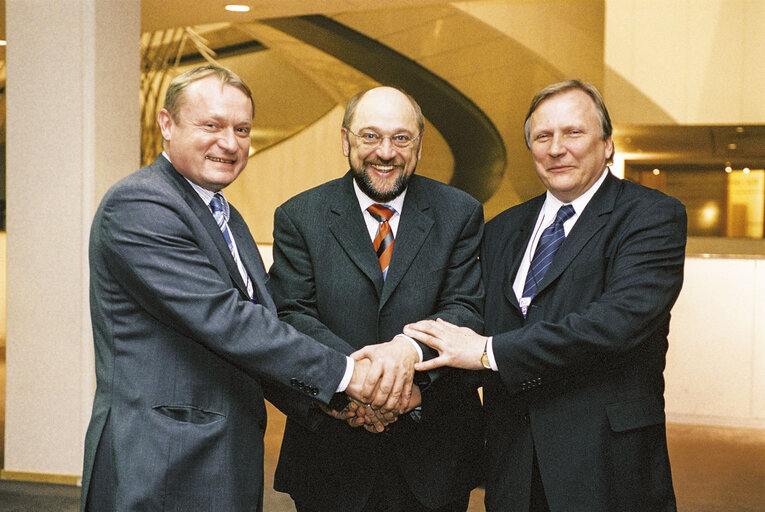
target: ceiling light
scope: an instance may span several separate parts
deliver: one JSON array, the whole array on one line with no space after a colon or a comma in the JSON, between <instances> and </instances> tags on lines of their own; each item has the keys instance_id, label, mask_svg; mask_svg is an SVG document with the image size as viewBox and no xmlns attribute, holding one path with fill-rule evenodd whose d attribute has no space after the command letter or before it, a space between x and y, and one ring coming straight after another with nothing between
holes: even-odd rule
<instances>
[{"instance_id":1,"label":"ceiling light","mask_svg":"<svg viewBox=\"0 0 765 512\"><path fill-rule=\"evenodd\" d=\"M250 7L245 5L234 4L230 4L225 6L225 10L232 12L248 12L250 11Z\"/></svg>"},{"instance_id":2,"label":"ceiling light","mask_svg":"<svg viewBox=\"0 0 765 512\"><path fill-rule=\"evenodd\" d=\"M744 128L741 126L737 127L736 128L736 132L738 133L742 133L744 132Z\"/></svg>"},{"instance_id":3,"label":"ceiling light","mask_svg":"<svg viewBox=\"0 0 765 512\"><path fill-rule=\"evenodd\" d=\"M750 173L750 169L748 167L744 167L746 168L743 168L743 172L744 174L748 174Z\"/></svg>"},{"instance_id":4,"label":"ceiling light","mask_svg":"<svg viewBox=\"0 0 765 512\"><path fill-rule=\"evenodd\" d=\"M731 143L729 144L728 145L728 149L731 150L735 150L737 147L735 143Z\"/></svg>"},{"instance_id":5,"label":"ceiling light","mask_svg":"<svg viewBox=\"0 0 765 512\"><path fill-rule=\"evenodd\" d=\"M6 46L7 44L6 40L0 40L0 46Z\"/></svg>"},{"instance_id":6,"label":"ceiling light","mask_svg":"<svg viewBox=\"0 0 765 512\"><path fill-rule=\"evenodd\" d=\"M654 168L652 172L654 176L658 176L660 174L660 170L658 168Z\"/></svg>"},{"instance_id":7,"label":"ceiling light","mask_svg":"<svg viewBox=\"0 0 765 512\"><path fill-rule=\"evenodd\" d=\"M729 174L732 173L732 167L729 165L728 164L725 168L725 172Z\"/></svg>"}]
</instances>

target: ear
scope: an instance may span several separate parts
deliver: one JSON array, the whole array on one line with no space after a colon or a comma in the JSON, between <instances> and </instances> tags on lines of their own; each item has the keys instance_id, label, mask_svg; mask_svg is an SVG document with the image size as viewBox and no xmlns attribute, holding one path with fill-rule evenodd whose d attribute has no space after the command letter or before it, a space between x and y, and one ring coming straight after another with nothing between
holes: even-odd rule
<instances>
[{"instance_id":1,"label":"ear","mask_svg":"<svg viewBox=\"0 0 765 512\"><path fill-rule=\"evenodd\" d=\"M612 136L609 136L605 141L605 152L604 157L607 164L613 164L614 149L614 145Z\"/></svg>"},{"instance_id":2,"label":"ear","mask_svg":"<svg viewBox=\"0 0 765 512\"><path fill-rule=\"evenodd\" d=\"M422 137L420 137L417 153L417 159L418 161L421 160L421 155L423 143Z\"/></svg>"},{"instance_id":3,"label":"ear","mask_svg":"<svg viewBox=\"0 0 765 512\"><path fill-rule=\"evenodd\" d=\"M341 128L341 138L343 154L345 157L349 157L350 153L350 143L348 137L347 131L345 128Z\"/></svg>"},{"instance_id":4,"label":"ear","mask_svg":"<svg viewBox=\"0 0 765 512\"><path fill-rule=\"evenodd\" d=\"M167 110L163 108L158 114L157 119L161 134L164 140L170 141L171 136L171 129L174 123L171 114Z\"/></svg>"}]
</instances>

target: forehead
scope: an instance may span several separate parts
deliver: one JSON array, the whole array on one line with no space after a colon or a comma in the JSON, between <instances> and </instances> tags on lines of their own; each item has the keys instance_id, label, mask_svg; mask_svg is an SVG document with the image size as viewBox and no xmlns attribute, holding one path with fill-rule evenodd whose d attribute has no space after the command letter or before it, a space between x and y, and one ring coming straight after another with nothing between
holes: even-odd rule
<instances>
[{"instance_id":1,"label":"forehead","mask_svg":"<svg viewBox=\"0 0 765 512\"><path fill-rule=\"evenodd\" d=\"M362 97L357 106L352 123L354 129L367 128L374 128L393 131L400 130L416 131L417 123L416 112L407 98L397 90L388 88L383 88L370 91Z\"/></svg>"},{"instance_id":2,"label":"forehead","mask_svg":"<svg viewBox=\"0 0 765 512\"><path fill-rule=\"evenodd\" d=\"M578 89L572 89L549 97L540 103L530 117L532 131L536 126L599 123L597 108L594 102L588 94Z\"/></svg>"},{"instance_id":3,"label":"forehead","mask_svg":"<svg viewBox=\"0 0 765 512\"><path fill-rule=\"evenodd\" d=\"M184 89L180 102L180 109L189 112L204 114L234 114L240 117L251 119L252 109L250 99L244 91L232 85L223 82L214 76L209 76L191 83Z\"/></svg>"}]
</instances>

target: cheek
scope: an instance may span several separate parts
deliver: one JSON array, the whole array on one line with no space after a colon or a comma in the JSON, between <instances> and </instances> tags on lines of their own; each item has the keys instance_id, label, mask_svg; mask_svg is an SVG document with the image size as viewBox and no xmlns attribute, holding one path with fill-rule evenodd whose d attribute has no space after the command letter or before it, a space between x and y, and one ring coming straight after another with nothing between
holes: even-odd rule
<instances>
[{"instance_id":1,"label":"cheek","mask_svg":"<svg viewBox=\"0 0 765 512\"><path fill-rule=\"evenodd\" d=\"M536 147L531 149L533 150L531 152L532 156L532 160L533 159L535 163L542 162L544 162L547 156L547 152L540 148Z\"/></svg>"},{"instance_id":2,"label":"cheek","mask_svg":"<svg viewBox=\"0 0 765 512\"><path fill-rule=\"evenodd\" d=\"M358 150L355 152L357 160L364 161L369 160L374 151L364 150Z\"/></svg>"}]
</instances>

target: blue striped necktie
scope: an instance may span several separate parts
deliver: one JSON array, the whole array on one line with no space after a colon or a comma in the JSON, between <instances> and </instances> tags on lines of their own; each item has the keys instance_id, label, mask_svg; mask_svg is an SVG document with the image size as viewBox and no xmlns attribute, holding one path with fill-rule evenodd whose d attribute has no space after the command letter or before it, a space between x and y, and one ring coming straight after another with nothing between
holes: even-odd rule
<instances>
[{"instance_id":1,"label":"blue striped necktie","mask_svg":"<svg viewBox=\"0 0 765 512\"><path fill-rule=\"evenodd\" d=\"M253 287L252 283L235 246L231 232L228 226L223 203L224 200L221 195L216 193L210 201L209 206L212 212L213 216L219 227L236 264L240 274L245 284L249 297L253 299Z\"/></svg>"},{"instance_id":2,"label":"blue striped necktie","mask_svg":"<svg viewBox=\"0 0 765 512\"><path fill-rule=\"evenodd\" d=\"M522 311L525 318L528 306L536 293L538 284L541 282L546 272L553 260L555 254L565 238L564 222L574 215L575 211L571 205L562 205L558 211L554 222L543 231L539 241L528 271L522 295L522 307Z\"/></svg>"}]
</instances>

